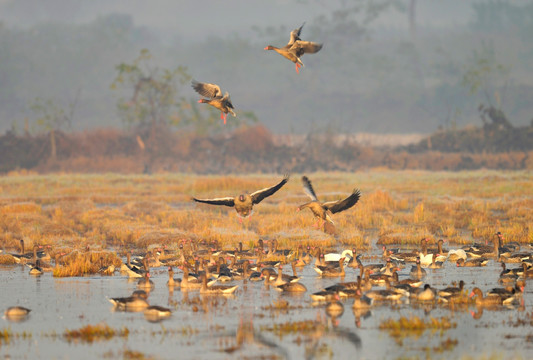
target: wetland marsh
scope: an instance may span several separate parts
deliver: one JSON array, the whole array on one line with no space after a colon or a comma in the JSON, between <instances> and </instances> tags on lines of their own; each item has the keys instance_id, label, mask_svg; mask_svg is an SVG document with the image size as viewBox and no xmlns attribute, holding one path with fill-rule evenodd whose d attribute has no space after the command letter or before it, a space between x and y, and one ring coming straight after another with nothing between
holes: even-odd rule
<instances>
[{"instance_id":1,"label":"wetland marsh","mask_svg":"<svg viewBox=\"0 0 533 360\"><path fill-rule=\"evenodd\" d=\"M506 242L520 242L522 252L530 252L533 241L533 173L527 172L475 171L471 172L373 171L354 173L309 173L321 201L344 198L356 186L363 196L353 208L334 215L336 234L331 236L312 226L315 220L310 212L296 212L297 206L307 201L297 174L293 174L284 188L254 207L253 215L240 224L233 208L194 204L191 197L227 196L272 185L280 175L197 176L184 174L128 175L34 175L14 174L0 178L0 218L1 232L0 303L5 307L18 305L32 309L28 317L17 323L4 318L0 325L0 353L12 359L39 358L123 358L130 359L205 358L355 358L362 359L391 358L527 359L533 357L533 290L527 279L522 299L511 306L479 307L471 299L454 307L439 301L420 302L405 298L396 303L385 302L373 305L368 311L352 310L353 298L340 298L345 310L335 319L326 314L326 303L314 303L309 295L344 279L319 277L312 262L296 270L307 290L302 295L281 292L261 281L233 280L229 283L240 285L232 296L215 296L178 288L170 291L167 285L169 264L181 278L179 254L193 242L205 248L233 251L240 241L245 250L255 249L260 238L267 244L276 239L280 249L296 250L299 246L323 249L325 253L355 248L364 264L383 262L382 246L414 249L422 238L429 238L432 248L440 238L448 249L493 239L497 230L503 232ZM172 309L170 318L160 321L146 318L142 312L125 312L114 309L108 298L129 296L137 287L137 280L117 271L127 252L139 253L156 248L168 255L169 263L149 269L156 288L149 292L148 303ZM428 269L424 282L439 290L463 279L468 293L476 286L484 292L499 285L500 263L491 258L485 267L459 267L447 260L440 269ZM37 277L29 275L28 267L11 262L9 254L18 252L21 238L29 250L38 245L50 252L52 269ZM109 277L94 269L113 264L118 269ZM344 281L354 281L360 270L347 267ZM400 279L408 278L411 263L398 271Z\"/></svg>"}]
</instances>

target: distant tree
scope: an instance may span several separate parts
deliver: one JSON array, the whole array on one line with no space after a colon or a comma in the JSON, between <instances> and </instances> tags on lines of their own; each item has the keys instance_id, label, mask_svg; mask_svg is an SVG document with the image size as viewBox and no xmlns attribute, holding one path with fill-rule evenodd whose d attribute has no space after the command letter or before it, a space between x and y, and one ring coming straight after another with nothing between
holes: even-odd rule
<instances>
[{"instance_id":1,"label":"distant tree","mask_svg":"<svg viewBox=\"0 0 533 360\"><path fill-rule=\"evenodd\" d=\"M511 128L512 126L506 117L502 109L502 104L505 97L505 90L507 89L511 67L498 62L493 47L483 46L482 51L475 51L468 63L462 81L462 85L468 89L471 95L475 95L482 92L489 106L482 104L478 107L482 121L486 127L490 125L485 116L487 115L498 128Z\"/></svg>"},{"instance_id":2,"label":"distant tree","mask_svg":"<svg viewBox=\"0 0 533 360\"><path fill-rule=\"evenodd\" d=\"M71 127L73 116L79 97L80 91L78 91L74 100L69 102L67 110L61 107L53 100L49 99L35 98L29 106L30 110L37 116L32 127L35 132L45 132L49 133L50 143L50 159L56 160L57 156L56 137L57 132Z\"/></svg>"}]
</instances>

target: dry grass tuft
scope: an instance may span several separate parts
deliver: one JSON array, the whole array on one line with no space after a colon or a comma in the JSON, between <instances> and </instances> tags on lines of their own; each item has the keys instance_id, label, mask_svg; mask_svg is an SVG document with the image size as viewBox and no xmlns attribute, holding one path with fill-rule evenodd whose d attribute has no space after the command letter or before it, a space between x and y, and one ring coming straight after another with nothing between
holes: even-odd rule
<instances>
[{"instance_id":1,"label":"dry grass tuft","mask_svg":"<svg viewBox=\"0 0 533 360\"><path fill-rule=\"evenodd\" d=\"M80 276L97 273L100 268L112 265L119 267L123 261L114 253L106 251L100 252L91 252L83 253L78 251L74 251L60 259L61 266L56 266L53 270L53 277L65 277Z\"/></svg>"}]
</instances>

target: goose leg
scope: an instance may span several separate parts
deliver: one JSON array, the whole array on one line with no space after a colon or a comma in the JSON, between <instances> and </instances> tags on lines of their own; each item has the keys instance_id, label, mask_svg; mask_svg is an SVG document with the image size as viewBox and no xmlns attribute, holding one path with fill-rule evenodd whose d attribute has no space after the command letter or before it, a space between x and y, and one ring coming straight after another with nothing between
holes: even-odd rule
<instances>
[{"instance_id":1,"label":"goose leg","mask_svg":"<svg viewBox=\"0 0 533 360\"><path fill-rule=\"evenodd\" d=\"M299 74L299 70L300 66L298 63L295 63L296 72Z\"/></svg>"}]
</instances>

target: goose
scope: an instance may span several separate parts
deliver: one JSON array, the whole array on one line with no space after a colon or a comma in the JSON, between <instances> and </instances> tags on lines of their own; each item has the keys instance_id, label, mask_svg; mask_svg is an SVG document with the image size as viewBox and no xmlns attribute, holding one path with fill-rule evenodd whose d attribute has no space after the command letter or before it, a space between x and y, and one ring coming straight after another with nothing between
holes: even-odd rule
<instances>
[{"instance_id":1,"label":"goose","mask_svg":"<svg viewBox=\"0 0 533 360\"><path fill-rule=\"evenodd\" d=\"M434 269L439 269L443 267L443 262L441 261L436 261L438 257L439 254L436 254L436 253L432 255L432 262L429 266L429 268Z\"/></svg>"},{"instance_id":2,"label":"goose","mask_svg":"<svg viewBox=\"0 0 533 360\"><path fill-rule=\"evenodd\" d=\"M417 258L416 265L411 267L410 275L412 278L419 279L423 278L426 276L426 272L425 269L421 268L420 260L418 259Z\"/></svg>"},{"instance_id":3,"label":"goose","mask_svg":"<svg viewBox=\"0 0 533 360\"><path fill-rule=\"evenodd\" d=\"M221 111L221 118L226 125L227 118L227 114L230 113L235 117L234 107L231 101L229 93L227 92L223 95L221 90L219 86L215 84L207 83L203 83L193 80L192 85L193 89L199 94L209 99L201 98L197 103L205 103L210 105L216 108Z\"/></svg>"},{"instance_id":4,"label":"goose","mask_svg":"<svg viewBox=\"0 0 533 360\"><path fill-rule=\"evenodd\" d=\"M149 272L147 271L142 279L139 280L137 284L137 288L142 289L149 291L150 291L155 287L154 283L150 278L151 276Z\"/></svg>"},{"instance_id":5,"label":"goose","mask_svg":"<svg viewBox=\"0 0 533 360\"><path fill-rule=\"evenodd\" d=\"M362 294L360 289L358 289L352 306L354 309L358 309L360 310L364 309L368 309L371 307L372 303L372 299Z\"/></svg>"},{"instance_id":6,"label":"goose","mask_svg":"<svg viewBox=\"0 0 533 360\"><path fill-rule=\"evenodd\" d=\"M457 261L458 259L462 259L466 261L467 257L467 255L464 249L452 249L448 251L447 255L447 259L451 261Z\"/></svg>"},{"instance_id":7,"label":"goose","mask_svg":"<svg viewBox=\"0 0 533 360\"><path fill-rule=\"evenodd\" d=\"M7 308L4 313L5 318L11 321L15 322L20 321L24 319L28 316L31 311L32 310L21 306L13 306Z\"/></svg>"},{"instance_id":8,"label":"goose","mask_svg":"<svg viewBox=\"0 0 533 360\"><path fill-rule=\"evenodd\" d=\"M266 46L263 50L273 50L287 59L295 63L295 68L297 73L299 73L299 68L304 66L300 58L306 53L315 53L321 50L323 45L318 43L306 41L302 41L299 36L303 27L305 23L302 26L290 32L290 38L288 44L281 48L275 47L271 45Z\"/></svg>"},{"instance_id":9,"label":"goose","mask_svg":"<svg viewBox=\"0 0 533 360\"><path fill-rule=\"evenodd\" d=\"M174 278L174 272L172 267L170 266L169 265L168 270L169 279L167 282L167 287L168 285L169 289L173 289L175 287L179 287L181 283L182 280L179 278Z\"/></svg>"},{"instance_id":10,"label":"goose","mask_svg":"<svg viewBox=\"0 0 533 360\"><path fill-rule=\"evenodd\" d=\"M29 272L29 274L35 276L39 276L43 274L43 270L40 266L40 261L38 258L35 262L35 265L32 266Z\"/></svg>"},{"instance_id":11,"label":"goose","mask_svg":"<svg viewBox=\"0 0 533 360\"><path fill-rule=\"evenodd\" d=\"M311 201L299 206L296 210L300 211L308 207L321 224L322 225L327 222L334 226L334 223L330 215L346 210L354 206L359 200L361 195L360 190L354 189L351 195L342 200L332 201L323 203L319 202L310 180L309 180L307 176L303 176L302 180L304 192L310 197Z\"/></svg>"},{"instance_id":12,"label":"goose","mask_svg":"<svg viewBox=\"0 0 533 360\"><path fill-rule=\"evenodd\" d=\"M123 311L141 311L150 306L146 300L148 296L144 290L139 290L132 293L132 295L128 297L110 298L109 301L114 305L115 309Z\"/></svg>"},{"instance_id":13,"label":"goose","mask_svg":"<svg viewBox=\"0 0 533 360\"><path fill-rule=\"evenodd\" d=\"M481 306L485 307L498 306L503 304L503 301L501 297L497 295L488 295L484 298L482 290L477 287L475 287L472 291L470 295L470 299L476 296L475 301L476 306Z\"/></svg>"},{"instance_id":14,"label":"goose","mask_svg":"<svg viewBox=\"0 0 533 360\"><path fill-rule=\"evenodd\" d=\"M435 298L435 292L431 287L429 284L425 284L423 289L413 289L410 294L410 297L414 298L419 301L433 301Z\"/></svg>"},{"instance_id":15,"label":"goose","mask_svg":"<svg viewBox=\"0 0 533 360\"><path fill-rule=\"evenodd\" d=\"M207 283L207 278L203 275L201 279L201 284L200 293L203 294L219 294L226 295L233 294L238 287L238 285L216 285L208 286Z\"/></svg>"},{"instance_id":16,"label":"goose","mask_svg":"<svg viewBox=\"0 0 533 360\"><path fill-rule=\"evenodd\" d=\"M276 185L256 191L250 194L247 193L241 194L235 197L228 197L208 199L203 199L193 198L194 201L213 205L222 205L230 207L234 207L242 223L243 218L251 216L253 210L253 206L259 203L264 199L272 195L284 186L289 179L290 175L286 174L282 180Z\"/></svg>"},{"instance_id":17,"label":"goose","mask_svg":"<svg viewBox=\"0 0 533 360\"><path fill-rule=\"evenodd\" d=\"M458 287L448 287L444 289L438 291L438 295L442 297L448 297L456 295L462 293L465 284L463 280L460 280L459 285Z\"/></svg>"},{"instance_id":18,"label":"goose","mask_svg":"<svg viewBox=\"0 0 533 360\"><path fill-rule=\"evenodd\" d=\"M344 311L344 305L339 301L340 299L338 294L337 293L333 300L328 302L325 309L326 313L329 317L334 318L334 319L343 315Z\"/></svg>"},{"instance_id":19,"label":"goose","mask_svg":"<svg viewBox=\"0 0 533 360\"><path fill-rule=\"evenodd\" d=\"M463 258L459 258L456 262L456 266L459 267L477 267L486 266L489 260L489 259L483 258L484 257L472 259L466 261Z\"/></svg>"},{"instance_id":20,"label":"goose","mask_svg":"<svg viewBox=\"0 0 533 360\"><path fill-rule=\"evenodd\" d=\"M351 250L347 249L340 253L330 253L324 254L324 259L326 262L330 261L334 262L338 262L340 258L345 258L345 262L348 263L352 261L354 257L354 252Z\"/></svg>"},{"instance_id":21,"label":"goose","mask_svg":"<svg viewBox=\"0 0 533 360\"><path fill-rule=\"evenodd\" d=\"M306 286L298 282L287 282L287 283L277 286L277 289L286 292L306 292L307 290Z\"/></svg>"},{"instance_id":22,"label":"goose","mask_svg":"<svg viewBox=\"0 0 533 360\"><path fill-rule=\"evenodd\" d=\"M339 277L337 276L343 277L345 276L344 263L344 258L340 258L342 259L339 259L339 268L335 268L323 267L325 268L315 266L314 268L317 273L323 277Z\"/></svg>"},{"instance_id":23,"label":"goose","mask_svg":"<svg viewBox=\"0 0 533 360\"><path fill-rule=\"evenodd\" d=\"M168 308L156 305L152 305L147 307L146 307L144 311L144 315L146 319L152 322L157 322L159 321L170 317L172 313L172 311Z\"/></svg>"}]
</instances>

